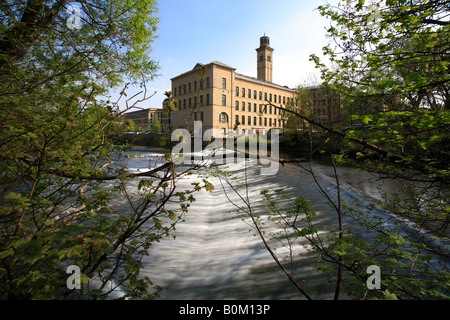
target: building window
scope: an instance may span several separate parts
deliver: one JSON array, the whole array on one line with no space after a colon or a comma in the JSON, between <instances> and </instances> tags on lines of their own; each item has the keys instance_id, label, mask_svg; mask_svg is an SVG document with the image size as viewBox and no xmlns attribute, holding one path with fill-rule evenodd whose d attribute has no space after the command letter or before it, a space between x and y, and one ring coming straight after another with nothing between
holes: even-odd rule
<instances>
[{"instance_id":1,"label":"building window","mask_svg":"<svg viewBox=\"0 0 450 320\"><path fill-rule=\"evenodd\" d=\"M260 104L259 107L259 113L262 113L262 104Z\"/></svg>"},{"instance_id":2,"label":"building window","mask_svg":"<svg viewBox=\"0 0 450 320\"><path fill-rule=\"evenodd\" d=\"M198 90L197 89L197 81L194 81L194 91Z\"/></svg>"},{"instance_id":3,"label":"building window","mask_svg":"<svg viewBox=\"0 0 450 320\"><path fill-rule=\"evenodd\" d=\"M254 98L256 101L257 97L257 92L258 91L254 90Z\"/></svg>"},{"instance_id":4,"label":"building window","mask_svg":"<svg viewBox=\"0 0 450 320\"><path fill-rule=\"evenodd\" d=\"M267 118L264 118L264 126L267 126Z\"/></svg>"},{"instance_id":5,"label":"building window","mask_svg":"<svg viewBox=\"0 0 450 320\"><path fill-rule=\"evenodd\" d=\"M251 116L248 116L248 117L247 121L248 120L247 124L250 125L251 125Z\"/></svg>"},{"instance_id":6,"label":"building window","mask_svg":"<svg viewBox=\"0 0 450 320\"><path fill-rule=\"evenodd\" d=\"M204 120L203 115L203 111L201 111L200 114L200 120L203 121Z\"/></svg>"},{"instance_id":7,"label":"building window","mask_svg":"<svg viewBox=\"0 0 450 320\"><path fill-rule=\"evenodd\" d=\"M239 110L239 101L236 101L235 104L235 110Z\"/></svg>"},{"instance_id":8,"label":"building window","mask_svg":"<svg viewBox=\"0 0 450 320\"><path fill-rule=\"evenodd\" d=\"M248 105L248 109L247 109L250 113L251 111L251 104L249 101Z\"/></svg>"},{"instance_id":9,"label":"building window","mask_svg":"<svg viewBox=\"0 0 450 320\"><path fill-rule=\"evenodd\" d=\"M245 97L245 88L242 88L242 97Z\"/></svg>"},{"instance_id":10,"label":"building window","mask_svg":"<svg viewBox=\"0 0 450 320\"><path fill-rule=\"evenodd\" d=\"M188 92L191 93L191 83L189 83L188 86Z\"/></svg>"},{"instance_id":11,"label":"building window","mask_svg":"<svg viewBox=\"0 0 450 320\"><path fill-rule=\"evenodd\" d=\"M203 95L200 95L200 106L203 106Z\"/></svg>"},{"instance_id":12,"label":"building window","mask_svg":"<svg viewBox=\"0 0 450 320\"><path fill-rule=\"evenodd\" d=\"M272 126L272 118L269 118L269 126Z\"/></svg>"},{"instance_id":13,"label":"building window","mask_svg":"<svg viewBox=\"0 0 450 320\"><path fill-rule=\"evenodd\" d=\"M242 111L245 111L245 102L242 102Z\"/></svg>"},{"instance_id":14,"label":"building window","mask_svg":"<svg viewBox=\"0 0 450 320\"><path fill-rule=\"evenodd\" d=\"M276 118L274 118L273 121L273 126L276 127Z\"/></svg>"},{"instance_id":15,"label":"building window","mask_svg":"<svg viewBox=\"0 0 450 320\"><path fill-rule=\"evenodd\" d=\"M186 109L186 99L183 99L183 109Z\"/></svg>"},{"instance_id":16,"label":"building window","mask_svg":"<svg viewBox=\"0 0 450 320\"><path fill-rule=\"evenodd\" d=\"M255 117L253 118L254 122L253 120L253 125L256 126L257 124L257 118Z\"/></svg>"},{"instance_id":17,"label":"building window","mask_svg":"<svg viewBox=\"0 0 450 320\"><path fill-rule=\"evenodd\" d=\"M237 115L235 115L235 124L239 124L239 116Z\"/></svg>"},{"instance_id":18,"label":"building window","mask_svg":"<svg viewBox=\"0 0 450 320\"><path fill-rule=\"evenodd\" d=\"M207 94L206 97L206 105L209 106L210 104L210 94Z\"/></svg>"},{"instance_id":19,"label":"building window","mask_svg":"<svg viewBox=\"0 0 450 320\"><path fill-rule=\"evenodd\" d=\"M263 118L259 117L259 126L262 126L262 119Z\"/></svg>"},{"instance_id":20,"label":"building window","mask_svg":"<svg viewBox=\"0 0 450 320\"><path fill-rule=\"evenodd\" d=\"M197 112L194 112L194 121L197 121Z\"/></svg>"},{"instance_id":21,"label":"building window","mask_svg":"<svg viewBox=\"0 0 450 320\"><path fill-rule=\"evenodd\" d=\"M245 125L245 117L243 114L242 119L242 125Z\"/></svg>"},{"instance_id":22,"label":"building window","mask_svg":"<svg viewBox=\"0 0 450 320\"><path fill-rule=\"evenodd\" d=\"M262 93L260 90L259 95L259 100L262 100Z\"/></svg>"},{"instance_id":23,"label":"building window","mask_svg":"<svg viewBox=\"0 0 450 320\"><path fill-rule=\"evenodd\" d=\"M183 91L185 95L186 93L186 86L184 83L183 87Z\"/></svg>"},{"instance_id":24,"label":"building window","mask_svg":"<svg viewBox=\"0 0 450 320\"><path fill-rule=\"evenodd\" d=\"M226 78L222 78L222 89L226 89Z\"/></svg>"},{"instance_id":25,"label":"building window","mask_svg":"<svg viewBox=\"0 0 450 320\"><path fill-rule=\"evenodd\" d=\"M192 99L190 98L188 98L188 107L190 108L192 105Z\"/></svg>"},{"instance_id":26,"label":"building window","mask_svg":"<svg viewBox=\"0 0 450 320\"><path fill-rule=\"evenodd\" d=\"M225 135L226 133L226 128L222 128L221 131L222 129L222 134Z\"/></svg>"},{"instance_id":27,"label":"building window","mask_svg":"<svg viewBox=\"0 0 450 320\"><path fill-rule=\"evenodd\" d=\"M267 92L265 92L264 96L264 100L267 101L268 95L267 97Z\"/></svg>"},{"instance_id":28,"label":"building window","mask_svg":"<svg viewBox=\"0 0 450 320\"><path fill-rule=\"evenodd\" d=\"M226 95L222 95L222 106L226 106Z\"/></svg>"},{"instance_id":29,"label":"building window","mask_svg":"<svg viewBox=\"0 0 450 320\"><path fill-rule=\"evenodd\" d=\"M239 97L239 87L236 86L236 97Z\"/></svg>"},{"instance_id":30,"label":"building window","mask_svg":"<svg viewBox=\"0 0 450 320\"><path fill-rule=\"evenodd\" d=\"M269 101L272 102L272 94L270 93L269 97Z\"/></svg>"},{"instance_id":31,"label":"building window","mask_svg":"<svg viewBox=\"0 0 450 320\"><path fill-rule=\"evenodd\" d=\"M272 114L272 105L269 105L269 114Z\"/></svg>"},{"instance_id":32,"label":"building window","mask_svg":"<svg viewBox=\"0 0 450 320\"><path fill-rule=\"evenodd\" d=\"M254 107L253 112L257 112L257 105L258 104L254 103Z\"/></svg>"},{"instance_id":33,"label":"building window","mask_svg":"<svg viewBox=\"0 0 450 320\"><path fill-rule=\"evenodd\" d=\"M206 88L209 89L210 87L210 79L208 76L206 79Z\"/></svg>"},{"instance_id":34,"label":"building window","mask_svg":"<svg viewBox=\"0 0 450 320\"><path fill-rule=\"evenodd\" d=\"M227 113L223 112L219 115L219 122L224 123L228 123L228 117Z\"/></svg>"},{"instance_id":35,"label":"building window","mask_svg":"<svg viewBox=\"0 0 450 320\"><path fill-rule=\"evenodd\" d=\"M175 86L174 91L174 97L176 97L177 93L177 89Z\"/></svg>"},{"instance_id":36,"label":"building window","mask_svg":"<svg viewBox=\"0 0 450 320\"><path fill-rule=\"evenodd\" d=\"M251 89L248 89L248 98L251 98Z\"/></svg>"},{"instance_id":37,"label":"building window","mask_svg":"<svg viewBox=\"0 0 450 320\"><path fill-rule=\"evenodd\" d=\"M200 90L203 90L203 79L201 79L200 82Z\"/></svg>"},{"instance_id":38,"label":"building window","mask_svg":"<svg viewBox=\"0 0 450 320\"><path fill-rule=\"evenodd\" d=\"M286 97L284 95L283 100L283 104L286 104Z\"/></svg>"}]
</instances>

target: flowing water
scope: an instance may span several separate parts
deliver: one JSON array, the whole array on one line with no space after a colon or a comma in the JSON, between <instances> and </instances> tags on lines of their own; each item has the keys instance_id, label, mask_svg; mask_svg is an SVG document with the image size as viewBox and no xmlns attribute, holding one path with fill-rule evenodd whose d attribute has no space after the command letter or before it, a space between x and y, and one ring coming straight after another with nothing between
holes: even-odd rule
<instances>
[{"instance_id":1,"label":"flowing water","mask_svg":"<svg viewBox=\"0 0 450 320\"><path fill-rule=\"evenodd\" d=\"M211 193L203 190L195 195L196 200L189 209L184 222L178 224L174 232L176 239L168 238L154 245L150 250L149 256L144 258L142 275L150 277L153 282L163 288L160 299L298 299L303 298L294 286L278 268L260 239L245 221L231 211L236 209L230 201L238 205L243 204L237 193L227 187L223 189L220 180L215 177L207 177L216 189ZM237 164L227 165L227 169L244 178L246 171L248 189L242 188L238 190L241 196L248 196L258 215L264 218L268 213L259 192L265 189L269 190L284 189L299 196L303 196L312 203L312 209L318 213L318 222L330 226L336 223L336 213L330 206L309 173L297 166L290 165L280 166L277 174L264 176L260 174L260 166L251 159ZM401 191L402 186L395 181L378 181L368 173L358 172L351 168L338 168L343 198L349 201L357 200L365 205L382 199L382 192ZM297 257L293 274L310 295L315 299L331 299L335 288L317 270L317 266L312 257L305 255L306 249L300 242L293 249ZM336 190L332 167L314 162L313 168L319 183L332 196L336 194ZM132 171L148 168L158 154L138 152L146 157L131 160L127 168ZM201 181L202 177L195 174L184 178L177 183L178 190L191 189L192 183ZM352 223L353 231L359 231L352 221L345 220L346 225ZM277 252L281 257L287 253L281 248Z\"/></svg>"}]
</instances>

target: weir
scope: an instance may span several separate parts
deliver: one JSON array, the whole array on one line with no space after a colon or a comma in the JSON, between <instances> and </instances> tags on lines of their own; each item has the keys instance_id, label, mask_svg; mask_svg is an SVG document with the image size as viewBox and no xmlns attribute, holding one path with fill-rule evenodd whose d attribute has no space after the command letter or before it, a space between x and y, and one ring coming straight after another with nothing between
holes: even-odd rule
<instances>
[{"instance_id":1,"label":"weir","mask_svg":"<svg viewBox=\"0 0 450 320\"><path fill-rule=\"evenodd\" d=\"M194 182L201 182L204 177L216 187L212 193L203 190L195 195L196 201L192 203L184 222L178 224L174 234L177 239L167 238L151 247L148 258L144 256L142 276L149 276L154 283L162 287L161 299L299 299L303 298L276 265L260 239L242 217L232 211L236 209L231 203L239 203L240 197L216 177L193 174L178 181L177 186L180 190L189 189ZM312 203L312 209L318 214L316 222L330 228L336 225L336 213L329 205L315 184L310 174L294 165L281 166L275 175L260 175L261 164L250 158L244 161L229 163L220 166L246 179L249 189L239 188L240 195L250 198L257 214L262 219L267 219L268 211L259 192L266 189L270 191L283 188L288 192L304 197ZM298 243L291 248L295 257L293 274L303 285L305 290L315 299L332 299L334 292L334 286L329 284L325 276L317 271L316 261L307 252L306 243ZM356 200L365 206L379 199L379 186L371 185L367 177L351 168L338 168L338 174L342 174L341 179L341 193L346 202ZM332 197L336 191L335 182L330 174L330 166L313 163L313 168L320 184ZM344 218L344 230L350 226L353 232L360 232L362 239L367 240L374 236L352 219ZM148 157L132 159L129 164L129 171L143 170L156 156L148 153ZM402 186L391 180L389 185L384 185L385 191L399 190ZM281 247L276 252L282 257L288 253L287 249ZM389 215L390 222L399 218ZM386 212L377 211L377 214L390 215ZM180 165L179 170L187 168Z\"/></svg>"}]
</instances>

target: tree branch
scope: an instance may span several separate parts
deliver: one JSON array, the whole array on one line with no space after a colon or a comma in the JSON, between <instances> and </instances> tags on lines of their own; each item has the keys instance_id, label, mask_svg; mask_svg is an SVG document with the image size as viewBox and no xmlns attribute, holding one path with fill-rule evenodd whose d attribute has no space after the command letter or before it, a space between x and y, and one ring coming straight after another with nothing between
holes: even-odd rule
<instances>
[{"instance_id":1,"label":"tree branch","mask_svg":"<svg viewBox=\"0 0 450 320\"><path fill-rule=\"evenodd\" d=\"M46 173L56 175L61 177L68 178L83 180L102 181L106 181L115 180L121 178L134 178L150 176L155 173L170 167L173 164L170 162L168 162L152 170L140 173L134 173L114 175L80 175L74 174L57 169L45 168L40 167L40 170ZM28 163L28 161L24 161L24 159L21 159L25 162Z\"/></svg>"}]
</instances>

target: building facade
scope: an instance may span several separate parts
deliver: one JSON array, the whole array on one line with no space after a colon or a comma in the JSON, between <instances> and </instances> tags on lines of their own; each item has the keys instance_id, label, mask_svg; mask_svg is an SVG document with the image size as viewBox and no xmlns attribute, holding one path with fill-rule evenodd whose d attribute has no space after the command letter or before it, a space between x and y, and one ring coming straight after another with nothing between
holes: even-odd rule
<instances>
[{"instance_id":1,"label":"building facade","mask_svg":"<svg viewBox=\"0 0 450 320\"><path fill-rule=\"evenodd\" d=\"M268 36L260 37L260 46L257 50L257 78L251 77L237 73L235 68L217 61L205 65L199 63L195 65L193 69L171 79L172 83L172 93L177 111L171 114L171 129L185 128L193 128L193 121L202 121L203 130L215 128L225 135L233 129L240 133L254 134L260 132L264 133L273 128L283 128L285 119L281 115L280 109L267 105L267 101L279 106L284 106L295 98L295 91L287 87L272 83L273 66L273 50L270 46L270 40Z\"/></svg>"}]
</instances>

